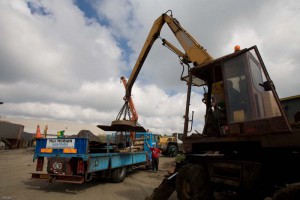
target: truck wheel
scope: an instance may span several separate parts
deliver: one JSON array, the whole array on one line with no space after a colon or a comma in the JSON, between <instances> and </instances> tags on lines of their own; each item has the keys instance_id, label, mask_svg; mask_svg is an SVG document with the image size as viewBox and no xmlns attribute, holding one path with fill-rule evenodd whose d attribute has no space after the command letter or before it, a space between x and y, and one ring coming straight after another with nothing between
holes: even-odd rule
<instances>
[{"instance_id":1,"label":"truck wheel","mask_svg":"<svg viewBox=\"0 0 300 200\"><path fill-rule=\"evenodd\" d=\"M182 167L179 171L176 178L176 186L177 198L180 200L195 200L199 199L208 200L213 199L213 191L211 188L209 179L208 174L204 167L196 164L186 164L188 165Z\"/></svg>"},{"instance_id":2,"label":"truck wheel","mask_svg":"<svg viewBox=\"0 0 300 200\"><path fill-rule=\"evenodd\" d=\"M119 183L123 181L126 175L126 167L119 167L121 168L117 168L113 170L112 175L112 181L116 183Z\"/></svg>"},{"instance_id":3,"label":"truck wheel","mask_svg":"<svg viewBox=\"0 0 300 200\"><path fill-rule=\"evenodd\" d=\"M171 157L175 157L176 156L178 152L178 148L174 145L170 145L168 149L168 155Z\"/></svg>"},{"instance_id":4,"label":"truck wheel","mask_svg":"<svg viewBox=\"0 0 300 200\"><path fill-rule=\"evenodd\" d=\"M151 165L147 164L146 163L145 167L148 171L149 170L151 169Z\"/></svg>"},{"instance_id":5,"label":"truck wheel","mask_svg":"<svg viewBox=\"0 0 300 200\"><path fill-rule=\"evenodd\" d=\"M85 181L91 181L92 179L92 173L89 173L85 172Z\"/></svg>"},{"instance_id":6,"label":"truck wheel","mask_svg":"<svg viewBox=\"0 0 300 200\"><path fill-rule=\"evenodd\" d=\"M276 192L275 193L273 197L273 200L299 200L300 198L300 185L292 185L290 186L289 186L285 188L281 189Z\"/></svg>"}]
</instances>

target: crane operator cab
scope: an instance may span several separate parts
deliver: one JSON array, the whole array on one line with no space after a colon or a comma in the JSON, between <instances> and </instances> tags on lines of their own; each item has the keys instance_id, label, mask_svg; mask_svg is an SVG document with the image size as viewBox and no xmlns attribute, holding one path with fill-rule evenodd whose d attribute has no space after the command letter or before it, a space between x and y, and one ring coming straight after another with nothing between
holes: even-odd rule
<instances>
[{"instance_id":1,"label":"crane operator cab","mask_svg":"<svg viewBox=\"0 0 300 200\"><path fill-rule=\"evenodd\" d=\"M288 123L281 106L274 86L269 76L256 46L254 46L248 49L244 49L192 68L189 75L191 85L202 85L207 87L207 91L204 95L203 101L206 105L205 124L203 134L209 136L219 136L243 134L260 134L280 132L289 132L290 130Z\"/></svg>"}]
</instances>

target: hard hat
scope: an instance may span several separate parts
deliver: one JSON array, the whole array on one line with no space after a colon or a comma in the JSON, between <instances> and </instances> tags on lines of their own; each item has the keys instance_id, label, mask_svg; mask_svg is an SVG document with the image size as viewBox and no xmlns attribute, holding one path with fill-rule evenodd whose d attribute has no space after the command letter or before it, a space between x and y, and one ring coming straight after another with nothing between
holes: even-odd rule
<instances>
[{"instance_id":1,"label":"hard hat","mask_svg":"<svg viewBox=\"0 0 300 200\"><path fill-rule=\"evenodd\" d=\"M240 50L240 46L238 45L237 44L234 48L234 52L239 51Z\"/></svg>"}]
</instances>

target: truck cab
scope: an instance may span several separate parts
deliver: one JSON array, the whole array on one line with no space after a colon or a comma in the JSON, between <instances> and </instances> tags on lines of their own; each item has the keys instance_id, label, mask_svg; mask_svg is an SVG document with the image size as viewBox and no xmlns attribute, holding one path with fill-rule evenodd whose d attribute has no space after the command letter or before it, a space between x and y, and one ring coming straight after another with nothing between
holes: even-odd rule
<instances>
[{"instance_id":1,"label":"truck cab","mask_svg":"<svg viewBox=\"0 0 300 200\"><path fill-rule=\"evenodd\" d=\"M156 147L157 145L156 141L157 137L156 135L151 132L136 132L135 134L135 138L131 141L130 132L126 132L118 131L113 133L112 133L110 137L109 138L109 142L112 147L113 145L113 151L116 152L121 152L128 151L135 152L142 151L146 153L147 161L146 167L148 167L151 165L152 153L147 144L148 143L150 147Z\"/></svg>"},{"instance_id":2,"label":"truck cab","mask_svg":"<svg viewBox=\"0 0 300 200\"><path fill-rule=\"evenodd\" d=\"M177 155L178 153L183 151L183 134L181 133L172 133L172 136L164 136L160 137L160 139L158 144L158 148L162 151L162 154L166 156L173 157Z\"/></svg>"}]
</instances>

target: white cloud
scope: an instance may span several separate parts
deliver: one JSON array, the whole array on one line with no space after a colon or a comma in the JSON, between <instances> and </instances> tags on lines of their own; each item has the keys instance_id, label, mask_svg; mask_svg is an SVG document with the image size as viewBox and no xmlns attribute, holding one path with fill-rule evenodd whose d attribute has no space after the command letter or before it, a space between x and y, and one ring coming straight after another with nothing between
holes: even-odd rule
<instances>
[{"instance_id":1,"label":"white cloud","mask_svg":"<svg viewBox=\"0 0 300 200\"><path fill-rule=\"evenodd\" d=\"M31 14L29 9L26 3L18 4L18 9L11 9L9 5L17 2L13 1L8 2L2 2L2 6L6 12L2 13L1 22L2 31L1 43L3 46L1 56L3 73L1 79L8 81L25 80L29 80L36 83L46 83L59 88L63 87L74 88L78 87L84 81L88 79L94 81L117 75L120 72L118 66L122 64L121 57L121 50L117 47L116 42L107 29L97 23L88 23L83 14L71 1L57 1L53 2L45 1L41 1L43 6L51 13L46 15Z\"/></svg>"},{"instance_id":2,"label":"white cloud","mask_svg":"<svg viewBox=\"0 0 300 200\"><path fill-rule=\"evenodd\" d=\"M112 112L101 112L91 108L83 108L79 106L75 105L70 105L53 103L49 103L45 104L45 103L32 102L30 103L20 103L16 104L12 103L6 103L4 110L6 112L14 114L14 116L22 118L28 118L47 119L49 120L54 119L58 120L82 123L95 124L100 123L98 122L105 123L110 123L111 119L115 117Z\"/></svg>"}]
</instances>

